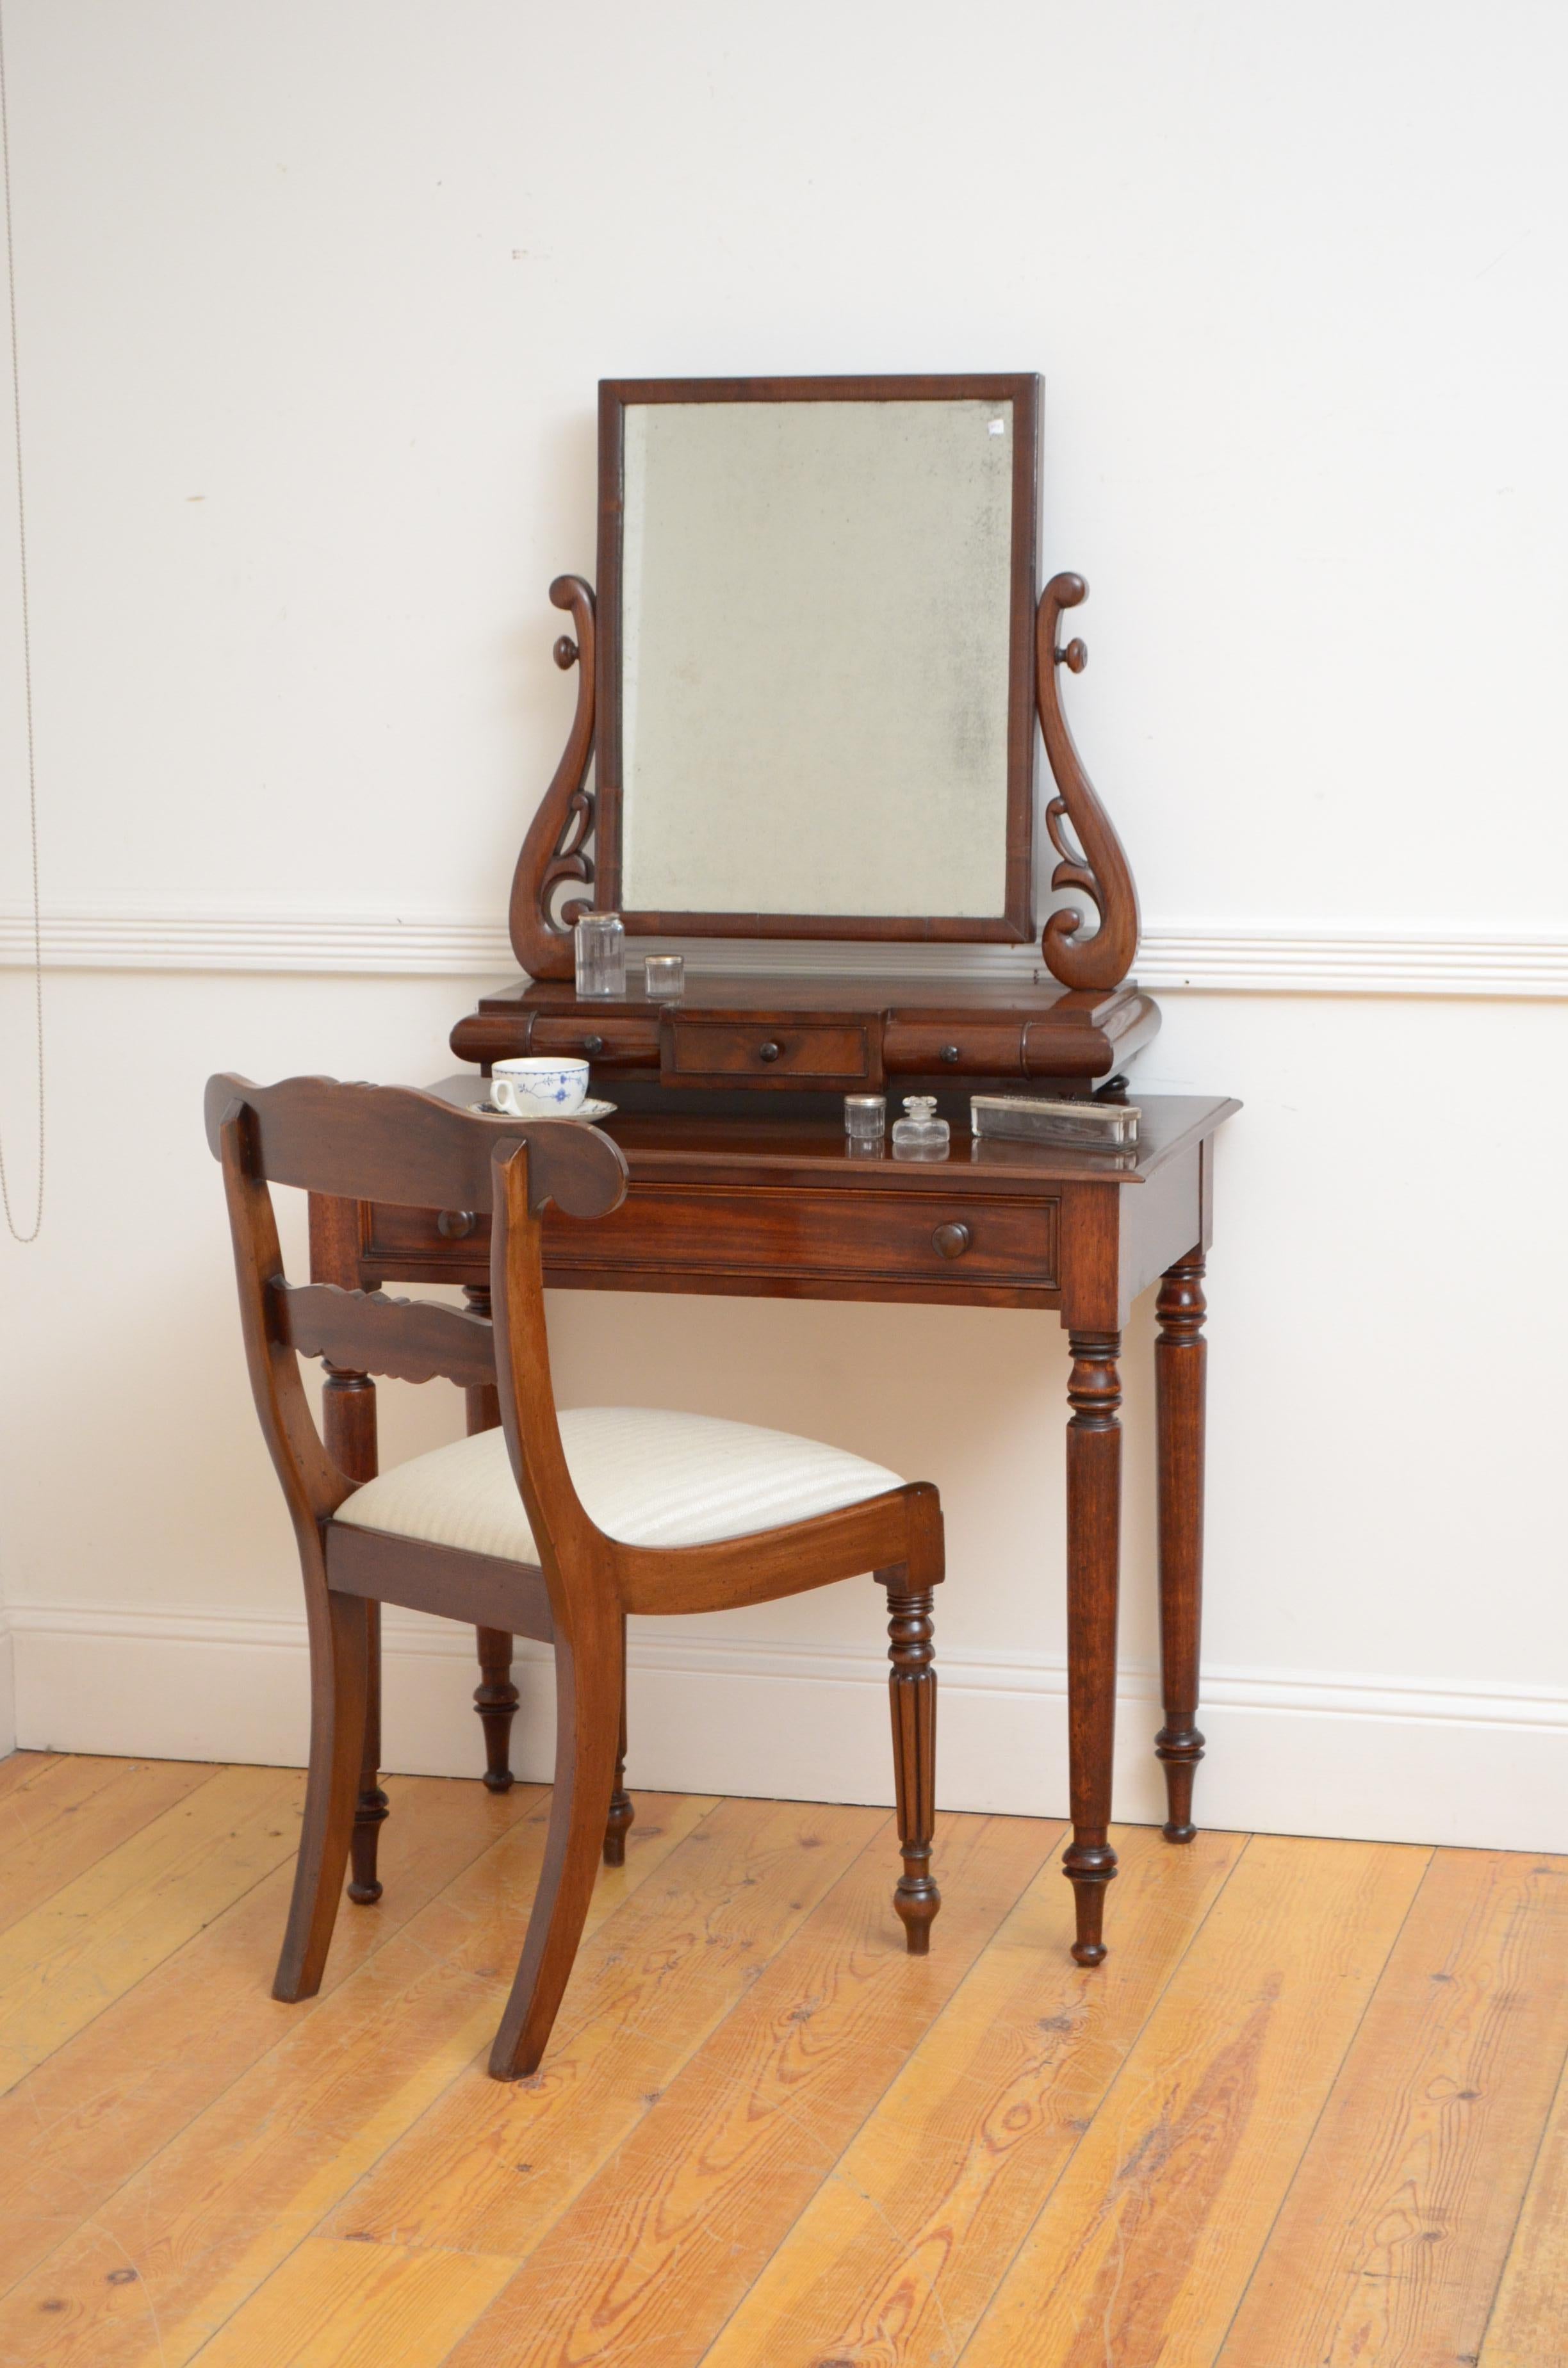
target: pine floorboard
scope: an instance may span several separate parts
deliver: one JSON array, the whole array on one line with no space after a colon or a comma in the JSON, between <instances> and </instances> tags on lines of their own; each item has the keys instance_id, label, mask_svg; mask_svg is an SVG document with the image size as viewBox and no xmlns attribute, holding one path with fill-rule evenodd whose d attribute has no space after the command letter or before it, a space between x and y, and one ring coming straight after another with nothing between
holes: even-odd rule
<instances>
[{"instance_id":1,"label":"pine floorboard","mask_svg":"<svg viewBox=\"0 0 1568 2368\"><path fill-rule=\"evenodd\" d=\"M19 1753L0 1764L0 2368L1568 2368L1568 1857L1211 1833L1173 1850L1150 1828L1120 1828L1105 1967L1074 1968L1058 1823L974 1815L938 1821L944 1905L927 1961L905 1959L890 1904L897 1850L883 1810L640 1793L626 1869L603 1873L551 2054L535 2079L504 2088L483 2075L542 1852L547 1792L391 1779L381 1906L343 1909L321 1997L292 2009L269 1998L302 1790L296 1772Z\"/></svg>"}]
</instances>

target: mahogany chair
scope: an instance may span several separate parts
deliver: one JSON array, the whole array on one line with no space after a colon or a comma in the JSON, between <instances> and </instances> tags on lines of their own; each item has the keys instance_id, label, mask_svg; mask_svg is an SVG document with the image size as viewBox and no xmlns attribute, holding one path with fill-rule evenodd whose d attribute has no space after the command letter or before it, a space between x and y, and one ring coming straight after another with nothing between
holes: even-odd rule
<instances>
[{"instance_id":1,"label":"mahogany chair","mask_svg":"<svg viewBox=\"0 0 1568 2368\"><path fill-rule=\"evenodd\" d=\"M705 1611L770 1600L869 1571L887 1591L901 1877L893 1896L910 1953L924 1954L940 1898L930 1871L934 1812L935 1683L931 1646L932 1590L944 1574L938 1493L830 1447L737 1423L653 1410L589 1408L558 1417L551 1383L542 1291L540 1217L548 1202L576 1220L605 1215L625 1198L626 1163L614 1141L583 1122L520 1122L460 1109L420 1092L305 1076L265 1087L220 1074L206 1088L207 1137L224 1171L249 1371L258 1416L293 1520L305 1587L312 1664L312 1741L303 1830L274 1996L293 2002L319 1988L348 1859L367 1714L369 1603L389 1602L553 1644L558 1712L554 1790L544 1861L517 1971L489 2063L498 2079L528 2076L541 2061L576 1952L607 1830L619 1843L627 1817L610 1818L623 1755L625 1615ZM273 1182L347 1197L491 1213L492 1318L434 1304L286 1280L268 1185ZM310 1412L298 1361L304 1355L377 1374L498 1388L504 1426L431 1452L358 1486L330 1460Z\"/></svg>"}]
</instances>

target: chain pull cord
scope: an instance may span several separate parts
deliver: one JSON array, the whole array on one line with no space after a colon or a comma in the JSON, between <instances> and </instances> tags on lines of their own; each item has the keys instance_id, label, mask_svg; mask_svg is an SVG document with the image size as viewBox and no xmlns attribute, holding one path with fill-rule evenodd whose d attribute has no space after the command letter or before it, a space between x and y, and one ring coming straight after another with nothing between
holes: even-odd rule
<instances>
[{"instance_id":1,"label":"chain pull cord","mask_svg":"<svg viewBox=\"0 0 1568 2368\"><path fill-rule=\"evenodd\" d=\"M30 1231L19 1230L13 1210L2 1142L0 1145L0 1199L8 1232L16 1241L26 1246L37 1240L40 1230L44 1199L45 1124L44 1090L44 1045L38 812L28 586L25 515L22 432L7 97L3 4L0 0L0 188L3 191L15 440L15 459L31 878L34 1009L38 1110L38 1171L36 1205Z\"/></svg>"}]
</instances>

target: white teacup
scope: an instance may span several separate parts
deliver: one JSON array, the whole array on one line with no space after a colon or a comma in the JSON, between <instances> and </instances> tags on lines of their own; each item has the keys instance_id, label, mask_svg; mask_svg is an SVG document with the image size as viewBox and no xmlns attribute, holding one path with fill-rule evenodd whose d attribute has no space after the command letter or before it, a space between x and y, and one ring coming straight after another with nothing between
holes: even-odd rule
<instances>
[{"instance_id":1,"label":"white teacup","mask_svg":"<svg viewBox=\"0 0 1568 2368\"><path fill-rule=\"evenodd\" d=\"M498 1110L520 1119L571 1116L580 1110L586 1097L589 1076L589 1062L576 1057L540 1055L506 1059L494 1063L491 1082L491 1100Z\"/></svg>"}]
</instances>

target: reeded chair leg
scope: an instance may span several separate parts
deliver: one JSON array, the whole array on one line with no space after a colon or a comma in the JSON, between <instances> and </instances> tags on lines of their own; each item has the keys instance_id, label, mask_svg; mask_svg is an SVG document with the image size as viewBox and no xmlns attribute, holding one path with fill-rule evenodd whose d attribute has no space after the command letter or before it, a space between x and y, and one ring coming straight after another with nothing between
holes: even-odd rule
<instances>
[{"instance_id":1,"label":"reeded chair leg","mask_svg":"<svg viewBox=\"0 0 1568 2368\"><path fill-rule=\"evenodd\" d=\"M328 1593L321 1620L312 1619L312 1742L304 1815L290 1915L273 1989L273 1996L288 2003L316 1994L323 1975L347 1861L365 1735L369 1653L369 1625L362 1599Z\"/></svg>"},{"instance_id":2,"label":"reeded chair leg","mask_svg":"<svg viewBox=\"0 0 1568 2368\"><path fill-rule=\"evenodd\" d=\"M613 1787L603 1844L603 1862L607 1867L619 1868L625 1864L627 1837L634 1822L634 1805L623 1783L628 1741L626 1665L626 1633L624 1617L621 1622L620 1695L619 1746Z\"/></svg>"},{"instance_id":3,"label":"reeded chair leg","mask_svg":"<svg viewBox=\"0 0 1568 2368\"><path fill-rule=\"evenodd\" d=\"M615 1780L619 1732L619 1621L611 1614L595 1622L590 1613L583 1633L571 1639L558 1632L554 1649L557 1698L557 1741L553 1795L544 1861L519 1966L490 2058L491 2076L504 2081L531 2076L542 2057L572 1970L597 1875Z\"/></svg>"},{"instance_id":4,"label":"reeded chair leg","mask_svg":"<svg viewBox=\"0 0 1568 2368\"><path fill-rule=\"evenodd\" d=\"M932 1589L910 1591L908 1570L901 1568L874 1574L887 1590L891 1661L890 1693L895 1767L897 1819L903 1872L894 1892L894 1907L904 1926L908 1954L927 1954L930 1926L940 1907L940 1895L930 1871L935 1819L936 1679L933 1651Z\"/></svg>"}]
</instances>

